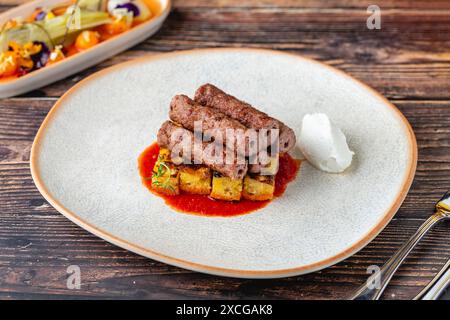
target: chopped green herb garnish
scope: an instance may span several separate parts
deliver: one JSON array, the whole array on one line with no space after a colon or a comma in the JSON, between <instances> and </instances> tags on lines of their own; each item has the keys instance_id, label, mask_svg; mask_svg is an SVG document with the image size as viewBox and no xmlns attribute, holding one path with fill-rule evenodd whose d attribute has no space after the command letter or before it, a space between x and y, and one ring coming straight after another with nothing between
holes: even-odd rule
<instances>
[{"instance_id":1,"label":"chopped green herb garnish","mask_svg":"<svg viewBox=\"0 0 450 320\"><path fill-rule=\"evenodd\" d=\"M151 178L146 178L146 180L151 179L152 179L152 184L160 188L169 189L167 190L176 191L170 183L170 180L171 176L170 172L171 170L164 160L159 155L157 161L159 164L158 168L156 173L153 173ZM162 178L167 171L169 174L165 180L163 181L155 180L158 178Z\"/></svg>"}]
</instances>

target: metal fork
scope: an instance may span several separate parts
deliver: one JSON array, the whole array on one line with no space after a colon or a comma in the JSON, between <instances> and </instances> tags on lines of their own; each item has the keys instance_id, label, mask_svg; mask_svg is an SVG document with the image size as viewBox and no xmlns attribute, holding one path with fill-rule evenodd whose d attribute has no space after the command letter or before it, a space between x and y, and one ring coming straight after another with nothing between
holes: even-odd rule
<instances>
[{"instance_id":1,"label":"metal fork","mask_svg":"<svg viewBox=\"0 0 450 320\"><path fill-rule=\"evenodd\" d=\"M434 300L438 299L441 294L445 291L446 287L450 282L450 258L447 262L438 273L430 282L413 300L422 300L420 299L429 300Z\"/></svg>"},{"instance_id":2,"label":"metal fork","mask_svg":"<svg viewBox=\"0 0 450 320\"><path fill-rule=\"evenodd\" d=\"M360 300L378 300L396 271L406 257L427 232L437 223L443 220L450 219L450 189L436 204L436 210L434 214L428 218L402 247L388 260L380 270L368 278L365 284L360 287L349 299Z\"/></svg>"}]
</instances>

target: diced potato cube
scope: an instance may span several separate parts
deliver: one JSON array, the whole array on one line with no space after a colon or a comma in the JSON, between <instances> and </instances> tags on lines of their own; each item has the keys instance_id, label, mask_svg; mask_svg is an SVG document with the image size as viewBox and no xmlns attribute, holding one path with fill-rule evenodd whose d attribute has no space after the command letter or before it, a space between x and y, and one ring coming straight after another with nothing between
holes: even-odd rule
<instances>
[{"instance_id":1,"label":"diced potato cube","mask_svg":"<svg viewBox=\"0 0 450 320\"><path fill-rule=\"evenodd\" d=\"M157 170L159 167L161 161L164 162L168 163L172 162L170 157L171 153L169 149L161 148L160 147L157 160L153 169L154 172L157 172Z\"/></svg>"},{"instance_id":2,"label":"diced potato cube","mask_svg":"<svg viewBox=\"0 0 450 320\"><path fill-rule=\"evenodd\" d=\"M276 175L277 171L278 173L279 165L279 156L278 154L275 156L270 158L270 162L265 166L261 168L261 175L269 176Z\"/></svg>"},{"instance_id":3,"label":"diced potato cube","mask_svg":"<svg viewBox=\"0 0 450 320\"><path fill-rule=\"evenodd\" d=\"M254 175L247 175L244 179L242 197L249 200L260 201L269 200L273 198L274 189L275 187L275 183L274 176Z\"/></svg>"},{"instance_id":4,"label":"diced potato cube","mask_svg":"<svg viewBox=\"0 0 450 320\"><path fill-rule=\"evenodd\" d=\"M202 194L209 195L211 192L211 181L212 175L211 170L207 167L195 165L181 165L180 168L180 189L185 192L193 194Z\"/></svg>"},{"instance_id":5,"label":"diced potato cube","mask_svg":"<svg viewBox=\"0 0 450 320\"><path fill-rule=\"evenodd\" d=\"M152 182L152 188L158 192L168 195L177 195L180 193L179 186L179 177L180 175L179 170L170 160L170 152L166 149L161 148L159 153L158 158L153 169Z\"/></svg>"},{"instance_id":6,"label":"diced potato cube","mask_svg":"<svg viewBox=\"0 0 450 320\"><path fill-rule=\"evenodd\" d=\"M167 163L168 171L165 166L161 174L154 173L152 177L152 188L156 190L157 192L162 193L168 195L177 195L180 193L179 188L179 171L172 163Z\"/></svg>"},{"instance_id":7,"label":"diced potato cube","mask_svg":"<svg viewBox=\"0 0 450 320\"><path fill-rule=\"evenodd\" d=\"M228 177L224 176L217 172L214 172L212 182L212 191L210 195L213 198L221 200L234 201L239 201L241 197L241 194L243 186L242 179L232 179Z\"/></svg>"}]
</instances>

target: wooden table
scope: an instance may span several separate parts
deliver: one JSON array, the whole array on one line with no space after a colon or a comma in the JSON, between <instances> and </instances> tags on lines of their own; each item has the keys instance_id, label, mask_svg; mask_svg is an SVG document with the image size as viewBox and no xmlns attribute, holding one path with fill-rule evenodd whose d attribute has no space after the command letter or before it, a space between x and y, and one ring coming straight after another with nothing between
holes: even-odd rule
<instances>
[{"instance_id":1,"label":"wooden table","mask_svg":"<svg viewBox=\"0 0 450 320\"><path fill-rule=\"evenodd\" d=\"M381 9L382 19L381 30L368 30L366 24L368 2L356 0L305 1L287 0L272 1L266 0L175 0L173 10L161 31L143 43L95 67L43 88L19 97L0 100L0 298L127 298L148 299L175 298L338 299L343 298L367 278L366 270L369 265L382 265L432 212L435 202L450 186L450 2L443 0L425 0L375 1ZM101 69L146 54L200 47L248 47L267 48L292 52L316 59L345 71L381 92L403 112L413 126L419 146L418 170L410 192L401 208L387 228L368 246L352 257L330 268L304 276L273 280L242 280L210 276L177 268L130 253L99 239L70 222L49 205L34 186L29 169L30 147L41 122L57 99L76 82ZM450 224L444 223L435 228L414 251L396 274L384 296L385 299L410 299L423 288L450 256ZM80 290L68 290L66 285L68 265L80 265L83 283ZM21 0L1 0L1 11L18 4Z\"/></svg>"}]
</instances>

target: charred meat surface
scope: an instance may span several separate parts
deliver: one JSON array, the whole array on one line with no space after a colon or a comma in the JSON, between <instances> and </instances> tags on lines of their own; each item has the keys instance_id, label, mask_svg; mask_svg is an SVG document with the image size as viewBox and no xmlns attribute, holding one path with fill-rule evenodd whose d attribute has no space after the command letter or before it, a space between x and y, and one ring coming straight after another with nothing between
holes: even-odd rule
<instances>
[{"instance_id":1,"label":"charred meat surface","mask_svg":"<svg viewBox=\"0 0 450 320\"><path fill-rule=\"evenodd\" d=\"M213 108L232 118L237 120L247 127L257 130L264 129L279 129L279 152L287 152L295 146L296 140L295 134L293 130L280 121L269 116L265 113L260 111L249 104L240 100L233 96L228 94L211 84L205 84L198 88L195 94L195 101L201 105Z\"/></svg>"},{"instance_id":2,"label":"charred meat surface","mask_svg":"<svg viewBox=\"0 0 450 320\"><path fill-rule=\"evenodd\" d=\"M157 134L157 142L160 148L151 179L153 189L167 195L176 195L183 193L207 195L209 199L236 201L243 199L254 201L265 201L273 198L275 190L275 176L278 172L280 152L286 152L295 145L296 140L294 131L278 120L271 117L248 104L230 95L210 84L205 84L198 89L193 100L185 95L177 95L171 100L169 115L170 120L163 123ZM271 129L279 130L279 140L275 141ZM200 124L201 128L196 127Z\"/></svg>"},{"instance_id":3,"label":"charred meat surface","mask_svg":"<svg viewBox=\"0 0 450 320\"><path fill-rule=\"evenodd\" d=\"M202 133L205 135L206 139L212 142L220 140L223 145L228 143L228 147L232 147L236 150L241 150L247 157L250 152L250 148L247 144L248 139L246 138L249 134L247 132L248 128L235 119L231 118L217 110L200 105L185 95L176 95L172 100L170 104L169 118L176 123L191 131L195 131L195 123L197 122L201 124Z\"/></svg>"},{"instance_id":4,"label":"charred meat surface","mask_svg":"<svg viewBox=\"0 0 450 320\"><path fill-rule=\"evenodd\" d=\"M214 144L214 142L204 142L197 148L194 144L194 135L192 132L169 121L166 121L159 130L157 137L157 141L160 146L175 152L180 159L172 160L177 163L181 160L188 160L193 161L196 159L208 167L223 174L224 175L234 179L241 179L246 175L248 167L247 162L243 161L239 161L240 157L236 154L233 155L234 161L230 163L226 162L227 152L231 153L233 152L222 147L222 154L217 158L210 156L208 152L203 152L208 149L220 150Z\"/></svg>"}]
</instances>

